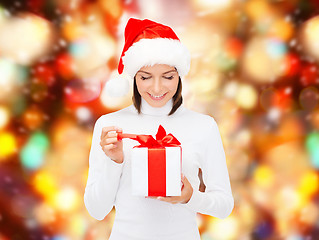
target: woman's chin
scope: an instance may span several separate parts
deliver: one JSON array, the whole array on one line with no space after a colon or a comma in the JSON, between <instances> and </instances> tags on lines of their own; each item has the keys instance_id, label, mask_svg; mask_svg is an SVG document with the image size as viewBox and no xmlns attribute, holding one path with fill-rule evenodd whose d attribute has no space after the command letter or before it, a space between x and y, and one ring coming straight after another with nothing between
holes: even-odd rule
<instances>
[{"instance_id":1,"label":"woman's chin","mask_svg":"<svg viewBox=\"0 0 319 240\"><path fill-rule=\"evenodd\" d=\"M148 98L148 99L147 103L148 102L150 106L155 107L163 107L167 102L167 100L165 98L160 100L155 100L151 98Z\"/></svg>"}]
</instances>

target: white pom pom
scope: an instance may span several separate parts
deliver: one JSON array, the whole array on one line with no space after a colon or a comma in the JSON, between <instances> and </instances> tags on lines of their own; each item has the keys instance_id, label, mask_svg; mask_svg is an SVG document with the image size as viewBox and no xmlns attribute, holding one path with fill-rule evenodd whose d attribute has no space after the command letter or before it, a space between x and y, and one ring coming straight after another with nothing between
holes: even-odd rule
<instances>
[{"instance_id":1,"label":"white pom pom","mask_svg":"<svg viewBox=\"0 0 319 240\"><path fill-rule=\"evenodd\" d=\"M105 86L105 90L108 95L112 97L120 97L124 96L129 93L128 92L130 88L129 80L130 80L128 75L124 74L119 75L117 71L113 71L111 75L109 80L107 81Z\"/></svg>"}]
</instances>

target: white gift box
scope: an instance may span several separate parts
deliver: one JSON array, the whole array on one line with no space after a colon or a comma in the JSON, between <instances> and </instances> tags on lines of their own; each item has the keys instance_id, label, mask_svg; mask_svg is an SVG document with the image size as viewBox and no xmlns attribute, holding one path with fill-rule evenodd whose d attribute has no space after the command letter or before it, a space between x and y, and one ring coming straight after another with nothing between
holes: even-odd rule
<instances>
[{"instance_id":1,"label":"white gift box","mask_svg":"<svg viewBox=\"0 0 319 240\"><path fill-rule=\"evenodd\" d=\"M180 196L182 183L181 181L182 149L180 146L175 147L161 147L157 148L135 147L132 150L131 162L132 180L132 194L135 196Z\"/></svg>"}]
</instances>

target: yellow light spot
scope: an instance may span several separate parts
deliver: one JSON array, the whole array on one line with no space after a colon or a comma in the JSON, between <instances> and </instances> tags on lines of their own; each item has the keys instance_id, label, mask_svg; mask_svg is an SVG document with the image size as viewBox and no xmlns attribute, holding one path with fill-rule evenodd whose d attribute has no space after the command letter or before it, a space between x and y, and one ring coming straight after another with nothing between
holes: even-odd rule
<instances>
[{"instance_id":1,"label":"yellow light spot","mask_svg":"<svg viewBox=\"0 0 319 240\"><path fill-rule=\"evenodd\" d=\"M250 109L256 106L257 102L257 98L258 98L256 90L251 86L250 85L242 84L238 89L235 100L236 100L236 103L241 107L246 109Z\"/></svg>"},{"instance_id":2,"label":"yellow light spot","mask_svg":"<svg viewBox=\"0 0 319 240\"><path fill-rule=\"evenodd\" d=\"M45 198L50 200L57 192L57 188L55 179L54 178L51 174L41 171L43 172L38 172L33 179L32 182L36 191L45 197Z\"/></svg>"},{"instance_id":3,"label":"yellow light spot","mask_svg":"<svg viewBox=\"0 0 319 240\"><path fill-rule=\"evenodd\" d=\"M70 230L74 238L79 238L84 235L82 234L85 232L86 226L85 218L83 218L80 214L76 214L78 215L73 216L70 225Z\"/></svg>"},{"instance_id":4,"label":"yellow light spot","mask_svg":"<svg viewBox=\"0 0 319 240\"><path fill-rule=\"evenodd\" d=\"M210 12L214 12L221 11L228 8L232 5L233 1L231 0L220 0L216 1L208 0L193 0L194 4L195 7L200 10L206 11L209 9Z\"/></svg>"},{"instance_id":5,"label":"yellow light spot","mask_svg":"<svg viewBox=\"0 0 319 240\"><path fill-rule=\"evenodd\" d=\"M318 189L319 181L318 175L314 172L309 172L305 174L301 179L298 191L301 196L307 198L314 194Z\"/></svg>"},{"instance_id":6,"label":"yellow light spot","mask_svg":"<svg viewBox=\"0 0 319 240\"><path fill-rule=\"evenodd\" d=\"M8 156L16 152L17 150L17 145L16 140L13 134L12 134L8 132L0 132L0 147L1 145L0 152L0 159Z\"/></svg>"},{"instance_id":7,"label":"yellow light spot","mask_svg":"<svg viewBox=\"0 0 319 240\"><path fill-rule=\"evenodd\" d=\"M87 167L87 169L82 176L83 176L82 179L83 184L86 185L88 177L89 172L88 169Z\"/></svg>"},{"instance_id":8,"label":"yellow light spot","mask_svg":"<svg viewBox=\"0 0 319 240\"><path fill-rule=\"evenodd\" d=\"M79 206L80 198L79 194L73 188L67 187L57 193L54 198L55 207L63 211L70 211L74 210Z\"/></svg>"},{"instance_id":9,"label":"yellow light spot","mask_svg":"<svg viewBox=\"0 0 319 240\"><path fill-rule=\"evenodd\" d=\"M303 44L305 47L305 49L309 55L314 56L318 61L319 57L318 41L319 27L319 16L316 16L308 20L303 28L304 29L302 32Z\"/></svg>"},{"instance_id":10,"label":"yellow light spot","mask_svg":"<svg viewBox=\"0 0 319 240\"><path fill-rule=\"evenodd\" d=\"M214 221L210 221L209 226L209 232L211 236L215 239L224 239L226 240L231 239L235 239L238 233L239 227L238 222L236 218L232 216L230 216L225 219L214 219Z\"/></svg>"},{"instance_id":11,"label":"yellow light spot","mask_svg":"<svg viewBox=\"0 0 319 240\"><path fill-rule=\"evenodd\" d=\"M261 186L268 187L272 184L274 179L273 174L270 168L266 166L258 166L254 173L254 178L257 184Z\"/></svg>"}]
</instances>

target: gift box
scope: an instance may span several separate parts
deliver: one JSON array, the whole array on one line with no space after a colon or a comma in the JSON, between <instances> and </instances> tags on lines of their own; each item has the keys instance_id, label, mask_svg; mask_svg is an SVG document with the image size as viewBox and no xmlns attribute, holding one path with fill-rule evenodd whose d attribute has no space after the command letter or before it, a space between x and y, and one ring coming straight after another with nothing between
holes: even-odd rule
<instances>
[{"instance_id":1,"label":"gift box","mask_svg":"<svg viewBox=\"0 0 319 240\"><path fill-rule=\"evenodd\" d=\"M180 196L182 183L181 182L182 150L180 142L171 134L166 135L165 129L160 124L156 136L156 140L150 135L120 134L120 138L128 137L137 141L141 144L140 145L134 146L132 150L131 160L132 186L132 194L136 196Z\"/></svg>"}]
</instances>

